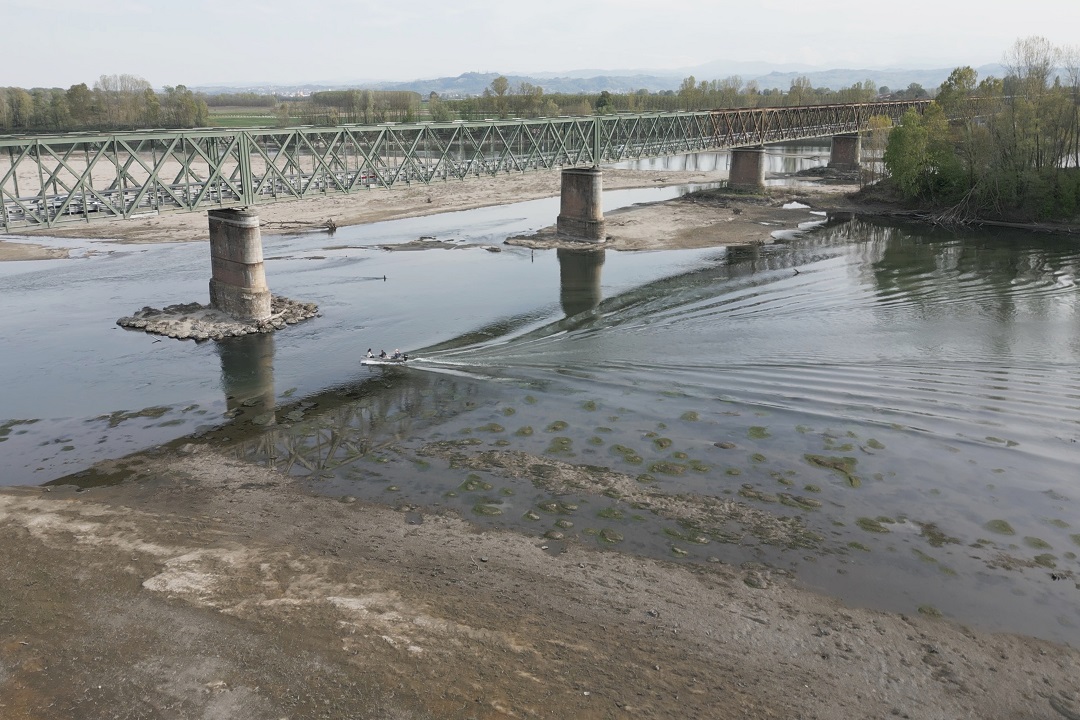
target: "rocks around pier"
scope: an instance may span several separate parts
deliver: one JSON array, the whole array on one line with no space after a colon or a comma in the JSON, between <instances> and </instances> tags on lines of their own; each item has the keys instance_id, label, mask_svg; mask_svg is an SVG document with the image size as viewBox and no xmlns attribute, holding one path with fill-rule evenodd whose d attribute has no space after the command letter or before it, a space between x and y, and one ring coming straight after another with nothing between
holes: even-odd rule
<instances>
[{"instance_id":1,"label":"rocks around pier","mask_svg":"<svg viewBox=\"0 0 1080 720\"><path fill-rule=\"evenodd\" d=\"M197 303L177 304L158 309L147 306L132 315L116 320L119 326L177 339L189 339L201 342L259 333L270 333L318 315L317 304L297 301L275 295L271 299L271 315L268 319L249 322L241 321L209 306Z\"/></svg>"}]
</instances>

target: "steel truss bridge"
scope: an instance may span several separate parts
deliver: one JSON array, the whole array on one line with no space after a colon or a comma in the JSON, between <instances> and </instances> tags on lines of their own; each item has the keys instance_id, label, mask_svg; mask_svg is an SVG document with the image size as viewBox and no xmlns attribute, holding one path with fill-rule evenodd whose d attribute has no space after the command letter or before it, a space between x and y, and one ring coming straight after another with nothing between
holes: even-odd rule
<instances>
[{"instance_id":1,"label":"steel truss bridge","mask_svg":"<svg viewBox=\"0 0 1080 720\"><path fill-rule=\"evenodd\" d=\"M100 219L126 218L172 211L198 211L231 207L256 208L265 203L394 186L573 166L597 166L629 160L744 147L866 131L872 116L884 116L896 123L909 108L922 113L929 100L791 107L575 117L319 127L170 130L146 130L112 134L86 133L34 136L0 136L0 225L5 230Z\"/></svg>"}]
</instances>

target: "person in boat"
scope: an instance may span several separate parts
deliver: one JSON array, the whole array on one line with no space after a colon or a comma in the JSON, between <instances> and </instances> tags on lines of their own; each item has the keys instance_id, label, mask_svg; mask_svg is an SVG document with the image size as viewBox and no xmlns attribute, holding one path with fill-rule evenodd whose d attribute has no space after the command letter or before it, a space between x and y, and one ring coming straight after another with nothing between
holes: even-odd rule
<instances>
[{"instance_id":1,"label":"person in boat","mask_svg":"<svg viewBox=\"0 0 1080 720\"><path fill-rule=\"evenodd\" d=\"M373 353L371 348L369 348L366 353L366 357L370 359L375 357Z\"/></svg>"},{"instance_id":2,"label":"person in boat","mask_svg":"<svg viewBox=\"0 0 1080 720\"><path fill-rule=\"evenodd\" d=\"M392 359L396 360L401 359L401 353L399 349L395 349L395 350L391 358Z\"/></svg>"},{"instance_id":3,"label":"person in boat","mask_svg":"<svg viewBox=\"0 0 1080 720\"><path fill-rule=\"evenodd\" d=\"M387 354L385 350L381 350L379 357L381 359L385 359L387 358Z\"/></svg>"}]
</instances>

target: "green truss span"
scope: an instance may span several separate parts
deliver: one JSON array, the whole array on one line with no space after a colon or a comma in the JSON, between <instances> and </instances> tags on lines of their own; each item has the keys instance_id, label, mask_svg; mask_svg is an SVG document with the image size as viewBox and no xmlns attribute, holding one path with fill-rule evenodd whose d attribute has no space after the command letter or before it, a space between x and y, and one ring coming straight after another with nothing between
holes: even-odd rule
<instances>
[{"instance_id":1,"label":"green truss span","mask_svg":"<svg viewBox=\"0 0 1080 720\"><path fill-rule=\"evenodd\" d=\"M0 224L5 229L180 211L198 211L227 207L254 207L271 202L393 186L562 167L602 165L626 160L750 146L864 131L873 116L886 116L896 123L909 108L922 112L929 100L837 105L462 122L249 129L148 130L113 134L79 133L50 136L0 136Z\"/></svg>"}]
</instances>

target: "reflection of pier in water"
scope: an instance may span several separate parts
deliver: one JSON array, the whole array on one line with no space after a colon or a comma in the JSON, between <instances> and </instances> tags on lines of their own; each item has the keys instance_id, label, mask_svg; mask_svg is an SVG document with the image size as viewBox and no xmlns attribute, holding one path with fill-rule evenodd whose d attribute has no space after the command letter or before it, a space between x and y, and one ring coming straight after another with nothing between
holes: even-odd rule
<instances>
[{"instance_id":1,"label":"reflection of pier in water","mask_svg":"<svg viewBox=\"0 0 1080 720\"><path fill-rule=\"evenodd\" d=\"M274 387L273 362L275 348L273 334L259 333L216 343L220 357L222 386L226 399L228 417L236 417L250 410L259 418L267 421L262 424L273 424L276 401Z\"/></svg>"},{"instance_id":2,"label":"reflection of pier in water","mask_svg":"<svg viewBox=\"0 0 1080 720\"><path fill-rule=\"evenodd\" d=\"M601 272L605 259L605 250L583 250L558 249L556 252L560 267L560 302L565 315L569 317L594 310L602 301L601 284Z\"/></svg>"}]
</instances>

